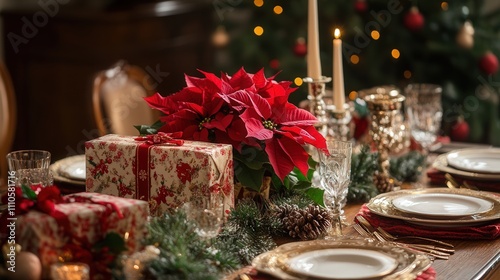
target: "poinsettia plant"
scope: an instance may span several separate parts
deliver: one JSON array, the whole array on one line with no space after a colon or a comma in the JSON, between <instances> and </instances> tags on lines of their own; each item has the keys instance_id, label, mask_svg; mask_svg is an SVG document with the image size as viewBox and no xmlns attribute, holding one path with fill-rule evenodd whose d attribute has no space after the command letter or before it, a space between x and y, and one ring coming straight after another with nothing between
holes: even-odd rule
<instances>
[{"instance_id":1,"label":"poinsettia plant","mask_svg":"<svg viewBox=\"0 0 500 280\"><path fill-rule=\"evenodd\" d=\"M306 149L308 145L326 151L326 140L316 129L317 118L309 112L296 106L288 101L289 95L296 90L289 81L278 82L272 77L266 77L262 69L254 74L248 73L242 68L232 76L222 73L219 78L215 74L199 71L205 76L201 78L185 75L186 87L174 94L164 97L158 93L145 99L151 108L161 111L164 115L156 125L158 131L169 133L182 132L182 139L230 144L234 147L235 178L245 186L259 191L263 177L269 175L273 176L273 181L286 185L295 185L310 179L312 172L309 162L310 156ZM143 133L154 132L154 127L141 126L137 128Z\"/></svg>"}]
</instances>

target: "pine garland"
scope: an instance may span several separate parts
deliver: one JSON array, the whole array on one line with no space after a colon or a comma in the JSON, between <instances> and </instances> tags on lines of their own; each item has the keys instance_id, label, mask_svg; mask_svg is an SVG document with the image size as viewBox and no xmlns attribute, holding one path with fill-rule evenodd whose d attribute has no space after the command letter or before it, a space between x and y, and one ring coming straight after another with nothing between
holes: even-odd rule
<instances>
[{"instance_id":1,"label":"pine garland","mask_svg":"<svg viewBox=\"0 0 500 280\"><path fill-rule=\"evenodd\" d=\"M300 209L304 209L315 203L302 193L289 190L285 193L275 194L268 202L262 201L258 202L248 199L239 201L237 205L231 212L226 223L218 236L213 240L203 240L194 231L196 225L186 220L186 214L181 211L166 214L162 217L153 218L149 225L149 235L144 244L155 244L160 250L160 257L148 263L143 273L144 279L221 279L230 272L250 264L257 255L277 247L276 238L289 237L288 233L278 215L279 208L286 205L293 205ZM359 153L353 154L352 160L351 183L349 187L348 202L365 202L379 193L373 182L373 174L378 168L378 154L371 152L368 146L363 146ZM411 152L406 155L392 160L391 165L398 168L391 168L392 175L399 179L418 178L418 167L425 162L425 158L417 152Z\"/></svg>"},{"instance_id":2,"label":"pine garland","mask_svg":"<svg viewBox=\"0 0 500 280\"><path fill-rule=\"evenodd\" d=\"M348 189L347 200L350 203L366 202L379 193L373 181L373 173L379 169L378 162L378 153L371 153L369 146L363 146L359 153L353 154L351 162L351 181Z\"/></svg>"},{"instance_id":3,"label":"pine garland","mask_svg":"<svg viewBox=\"0 0 500 280\"><path fill-rule=\"evenodd\" d=\"M194 231L195 227L193 223L187 221L185 213L181 211L171 213L167 213L162 217L153 218L150 222L149 227L149 235L146 240L146 244L155 244L160 250L160 257L147 264L142 277L146 279L221 279L224 274L231 270L238 268L240 263L232 251L228 250L217 250L217 248L211 248L209 242L200 238Z\"/></svg>"},{"instance_id":4,"label":"pine garland","mask_svg":"<svg viewBox=\"0 0 500 280\"><path fill-rule=\"evenodd\" d=\"M379 193L374 183L373 178L373 173L379 169L377 152L371 152L369 146L363 146L358 154L353 154L351 166L351 182L348 190L347 201L353 203L366 202ZM414 182L418 180L426 163L426 157L417 151L411 151L399 157L390 159L390 175L401 182Z\"/></svg>"},{"instance_id":5,"label":"pine garland","mask_svg":"<svg viewBox=\"0 0 500 280\"><path fill-rule=\"evenodd\" d=\"M398 158L391 159L390 164L390 173L393 177L402 182L414 182L418 181L421 174L425 167L426 161L426 157L422 154L417 151L410 151L410 152Z\"/></svg>"}]
</instances>

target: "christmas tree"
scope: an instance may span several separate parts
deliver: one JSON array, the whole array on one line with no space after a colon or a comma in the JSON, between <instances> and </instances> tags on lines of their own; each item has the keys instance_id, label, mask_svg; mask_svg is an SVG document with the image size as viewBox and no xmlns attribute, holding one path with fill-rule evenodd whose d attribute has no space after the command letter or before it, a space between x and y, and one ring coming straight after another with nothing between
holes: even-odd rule
<instances>
[{"instance_id":1,"label":"christmas tree","mask_svg":"<svg viewBox=\"0 0 500 280\"><path fill-rule=\"evenodd\" d=\"M497 58L500 53L500 19L498 10L485 11L485 1L464 0L450 1L362 0L340 1L318 0L318 9L321 58L323 75L332 77L332 34L335 27L342 30L344 75L346 92L353 101L357 91L375 86L392 84L402 88L410 83L435 83L443 86L443 113L442 134L451 136L452 140L485 143L500 146L500 123L499 100L500 77ZM279 72L279 80L293 80L299 89L293 96L291 101L297 103L307 98L307 88L300 79L306 76L307 0L286 1L282 0L265 1L256 0L252 1L229 1L217 9L219 27L214 35L215 43L219 48L216 69L231 73L243 65L249 72L264 68L269 76Z\"/></svg>"}]
</instances>

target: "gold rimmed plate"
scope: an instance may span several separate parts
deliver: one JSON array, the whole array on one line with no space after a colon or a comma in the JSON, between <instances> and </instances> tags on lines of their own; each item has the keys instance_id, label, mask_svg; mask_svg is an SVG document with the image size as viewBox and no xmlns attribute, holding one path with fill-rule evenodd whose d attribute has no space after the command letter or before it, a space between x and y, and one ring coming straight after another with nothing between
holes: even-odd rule
<instances>
[{"instance_id":1,"label":"gold rimmed plate","mask_svg":"<svg viewBox=\"0 0 500 280\"><path fill-rule=\"evenodd\" d=\"M463 189L431 188L433 189L402 190L381 194L371 199L367 206L370 211L381 216L398 219L412 223L433 227L449 227L470 226L483 224L495 220L500 219L500 197L488 192ZM413 213L404 210L395 206L393 202L410 197L417 197L421 196L425 198L430 195L442 196L450 198L462 198L469 197L468 204L472 201L474 203L481 202L484 211L472 211L470 209L464 212L470 212L470 214L461 213L466 215L457 215L447 216L440 213L435 215L417 216ZM455 200L452 204L458 203Z\"/></svg>"},{"instance_id":2,"label":"gold rimmed plate","mask_svg":"<svg viewBox=\"0 0 500 280\"><path fill-rule=\"evenodd\" d=\"M443 172L448 173L470 179L486 181L500 181L500 174L484 173L473 172L459 169L453 167L448 164L447 158L448 154L443 154L436 157L435 161L433 162L432 167L438 170Z\"/></svg>"},{"instance_id":3,"label":"gold rimmed plate","mask_svg":"<svg viewBox=\"0 0 500 280\"><path fill-rule=\"evenodd\" d=\"M376 280L396 277L400 274L406 273L410 266L420 267L412 272L416 275L429 267L431 263L430 259L414 251L398 247L394 247L387 243L382 243L365 239L344 239L342 240L320 240L296 242L285 244L272 251L259 255L253 260L252 264L258 271L272 275L280 279L327 279L332 280L343 279Z\"/></svg>"},{"instance_id":4,"label":"gold rimmed plate","mask_svg":"<svg viewBox=\"0 0 500 280\"><path fill-rule=\"evenodd\" d=\"M77 156L72 156L59 160L52 164L49 168L53 175L55 181L58 181L75 185L85 185L85 155L75 155Z\"/></svg>"},{"instance_id":5,"label":"gold rimmed plate","mask_svg":"<svg viewBox=\"0 0 500 280\"><path fill-rule=\"evenodd\" d=\"M484 148L478 149L472 148L470 149L465 149L457 150L447 153L447 161L450 166L458 169L471 172L482 173L488 173L493 174L500 175L500 148Z\"/></svg>"}]
</instances>

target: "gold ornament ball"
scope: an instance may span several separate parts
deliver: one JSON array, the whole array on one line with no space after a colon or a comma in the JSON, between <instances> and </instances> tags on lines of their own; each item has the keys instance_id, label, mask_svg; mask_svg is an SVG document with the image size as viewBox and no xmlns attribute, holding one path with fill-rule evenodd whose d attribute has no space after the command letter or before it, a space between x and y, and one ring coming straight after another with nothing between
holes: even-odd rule
<instances>
[{"instance_id":1,"label":"gold ornament ball","mask_svg":"<svg viewBox=\"0 0 500 280\"><path fill-rule=\"evenodd\" d=\"M14 280L37 280L41 279L42 271L42 266L39 258L34 254L30 252L23 251L16 254L16 265L14 273L8 271L9 279Z\"/></svg>"}]
</instances>

